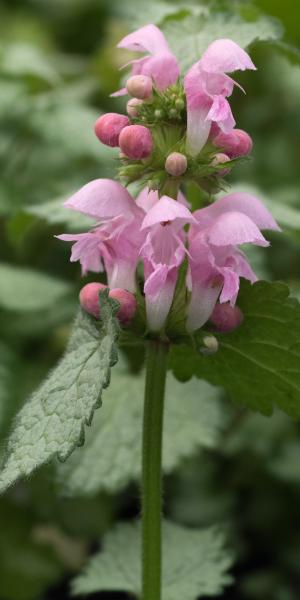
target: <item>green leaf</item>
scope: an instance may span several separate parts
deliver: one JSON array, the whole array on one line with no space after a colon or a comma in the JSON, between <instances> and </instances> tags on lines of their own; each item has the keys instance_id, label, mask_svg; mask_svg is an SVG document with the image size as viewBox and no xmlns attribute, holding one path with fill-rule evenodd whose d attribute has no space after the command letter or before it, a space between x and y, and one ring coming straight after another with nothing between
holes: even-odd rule
<instances>
[{"instance_id":1,"label":"green leaf","mask_svg":"<svg viewBox=\"0 0 300 600\"><path fill-rule=\"evenodd\" d=\"M108 299L108 295L105 291L101 296L102 321L99 325L84 313L80 312L75 323L74 330L62 360L39 389L24 406L16 418L9 439L5 458L0 478L0 491L3 491L20 477L31 474L38 466L49 461L57 455L60 460L65 460L76 446L84 444L84 427L91 424L94 412L101 404L102 390L109 385L110 369L117 360L116 343L118 327L115 317L116 303Z\"/></svg>"},{"instance_id":2,"label":"green leaf","mask_svg":"<svg viewBox=\"0 0 300 600\"><path fill-rule=\"evenodd\" d=\"M258 41L275 40L280 38L282 34L282 27L278 21L269 17L257 17L255 21L246 22L237 15L226 13L211 13L206 17L202 16L198 18L194 16L189 16L182 20L178 21L167 21L163 29L171 48L176 55L180 63L183 70L185 71L194 63L200 59L202 54L210 43L216 39L221 38L230 38L243 48L246 48L253 43Z\"/></svg>"},{"instance_id":3,"label":"green leaf","mask_svg":"<svg viewBox=\"0 0 300 600\"><path fill-rule=\"evenodd\" d=\"M0 545L1 561L0 565L1 597L7 600L37 600L43 596L49 586L54 584L63 574L63 568L52 547L44 543L40 543L34 539L34 522L29 511L2 500L0 504L0 526L1 530Z\"/></svg>"},{"instance_id":4,"label":"green leaf","mask_svg":"<svg viewBox=\"0 0 300 600\"><path fill-rule=\"evenodd\" d=\"M199 597L209 595L215 595L221 593L224 587L231 582L231 577L226 573L232 562L231 553L224 549L224 537L221 531L215 528L211 528L200 530L188 529L170 522L163 522L163 551L164 561L163 565L162 600L194 600ZM103 542L103 550L91 559L83 573L76 578L73 584L74 595L91 593L101 591L125 591L131 593L136 597L140 597L141 566L140 527L138 523L125 523L117 525L114 530L106 535Z\"/></svg>"},{"instance_id":5,"label":"green leaf","mask_svg":"<svg viewBox=\"0 0 300 600\"><path fill-rule=\"evenodd\" d=\"M10 415L15 403L14 401L16 397L17 386L16 381L16 371L18 368L18 363L17 358L14 354L4 343L0 342L0 433L2 432L7 420Z\"/></svg>"},{"instance_id":6,"label":"green leaf","mask_svg":"<svg viewBox=\"0 0 300 600\"><path fill-rule=\"evenodd\" d=\"M0 291L0 307L13 311L19 312L44 310L53 306L57 302L63 299L71 289L70 285L58 279L30 269L18 267L11 265L0 263L0 278L1 282Z\"/></svg>"},{"instance_id":7,"label":"green leaf","mask_svg":"<svg viewBox=\"0 0 300 600\"><path fill-rule=\"evenodd\" d=\"M208 14L208 9L200 2L195 3L191 2L179 3L177 4L156 0L143 6L143 11L140 10L140 5L139 0L127 0L126 3L122 1L118 7L118 17L122 17L128 24L131 30L135 30L139 27L143 26L147 23L153 23L160 27L168 18L180 20L192 13L197 15L202 14Z\"/></svg>"},{"instance_id":8,"label":"green leaf","mask_svg":"<svg viewBox=\"0 0 300 600\"><path fill-rule=\"evenodd\" d=\"M67 492L76 495L91 495L103 490L113 493L118 491L130 482L138 479L140 474L142 436L142 420L145 373L131 375L118 365L110 387L105 393L105 403L100 413L95 418L92 429L87 433L85 447L79 450L65 463L59 466L59 484L66 486ZM225 420L219 399L219 390L205 383L194 379L183 386L170 374L167 381L164 433L163 468L165 473L170 473L187 457L195 453L202 447L214 447L217 443L220 431Z\"/></svg>"},{"instance_id":9,"label":"green leaf","mask_svg":"<svg viewBox=\"0 0 300 600\"><path fill-rule=\"evenodd\" d=\"M300 306L297 300L289 297L288 287L281 282L271 283L260 281L251 286L248 282L243 282L237 303L244 314L244 322L239 328L228 334L215 334L219 342L219 349L214 355L204 356L196 349L184 345L173 347L171 358L171 367L176 377L184 381L194 375L215 385L224 386L236 403L242 404L270 416L274 405L293 417L300 417L300 372L299 368L300 348ZM194 340L197 347L197 333Z\"/></svg>"},{"instance_id":10,"label":"green leaf","mask_svg":"<svg viewBox=\"0 0 300 600\"><path fill-rule=\"evenodd\" d=\"M51 85L55 85L60 82L60 78L50 59L42 50L42 49L26 43L13 43L2 49L0 56L0 66L3 73L17 77L30 75L42 80Z\"/></svg>"}]
</instances>

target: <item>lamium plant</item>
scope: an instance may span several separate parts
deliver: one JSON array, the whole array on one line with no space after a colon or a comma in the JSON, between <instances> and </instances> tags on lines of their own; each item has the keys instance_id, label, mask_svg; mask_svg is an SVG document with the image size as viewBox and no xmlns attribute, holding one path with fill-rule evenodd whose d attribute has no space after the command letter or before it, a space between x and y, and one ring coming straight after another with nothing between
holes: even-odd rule
<instances>
[{"instance_id":1,"label":"lamium plant","mask_svg":"<svg viewBox=\"0 0 300 600\"><path fill-rule=\"evenodd\" d=\"M9 441L0 479L0 488L4 490L15 481L56 456L64 461L84 439L84 427L91 424L94 412L101 404L101 393L114 378L113 366L117 360L117 346L132 345L146 349L144 394L141 481L141 523L125 524L126 535L116 530L100 554L75 581L74 593L87 593L99 590L125 590L144 600L177 600L176 581L170 582L170 571L177 569L186 585L182 600L217 594L231 580L227 573L232 561L222 554L224 535L185 529L163 519L162 461L165 383L168 368L182 383L182 402L186 402L184 382L194 376L225 388L233 400L269 415L275 403L292 417L300 414L299 389L293 378L299 345L291 330L277 370L270 364L270 354L299 310L283 285L259 281L243 249L243 245L270 246L264 231L280 232L280 227L260 199L244 190L229 193L226 178L253 150L250 134L237 128L229 100L235 88L243 89L231 76L235 71L256 70L247 52L231 39L215 39L187 72L182 71L163 34L155 25L149 24L128 35L118 44L118 48L138 53L139 58L133 58L123 88L112 95L111 108L120 96L126 96L127 115L111 112L100 116L95 125L95 134L103 145L120 149L116 179L101 178L88 182L65 202L64 207L94 220L88 231L56 235L60 240L72 243L71 262L80 262L82 274L95 273L94 281L83 285L79 298L81 306L66 353L61 363L18 415ZM109 580L105 570L105 551L118 562L117 537L123 538L124 572ZM214 569L213 582L204 574ZM189 198L189 187L193 185L193 202ZM92 573L99 586L91 585Z\"/></svg>"}]
</instances>

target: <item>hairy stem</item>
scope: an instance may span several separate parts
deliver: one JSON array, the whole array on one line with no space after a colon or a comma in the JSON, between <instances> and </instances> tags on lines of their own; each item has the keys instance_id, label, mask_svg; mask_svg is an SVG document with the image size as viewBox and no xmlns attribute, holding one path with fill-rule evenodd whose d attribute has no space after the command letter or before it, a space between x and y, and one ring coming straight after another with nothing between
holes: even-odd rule
<instances>
[{"instance_id":1,"label":"hairy stem","mask_svg":"<svg viewBox=\"0 0 300 600\"><path fill-rule=\"evenodd\" d=\"M143 435L142 493L142 600L160 600L161 596L161 528L162 506L162 446L164 402L165 384L167 367L168 345L160 340L152 340L148 342L147 355L147 367L145 391Z\"/></svg>"}]
</instances>

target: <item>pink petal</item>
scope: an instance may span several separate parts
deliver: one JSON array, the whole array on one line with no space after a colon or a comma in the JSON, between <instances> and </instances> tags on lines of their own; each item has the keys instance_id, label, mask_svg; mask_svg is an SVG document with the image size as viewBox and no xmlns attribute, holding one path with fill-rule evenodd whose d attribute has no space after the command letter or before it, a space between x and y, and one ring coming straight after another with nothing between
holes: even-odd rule
<instances>
[{"instance_id":1,"label":"pink petal","mask_svg":"<svg viewBox=\"0 0 300 600\"><path fill-rule=\"evenodd\" d=\"M138 210L133 199L125 188L118 182L108 179L97 179L90 182L84 186L63 204L65 206L79 212L96 219L103 220L112 218L121 215L128 219L132 218L133 214Z\"/></svg>"},{"instance_id":2,"label":"pink petal","mask_svg":"<svg viewBox=\"0 0 300 600\"><path fill-rule=\"evenodd\" d=\"M222 286L202 283L193 281L192 286L192 293L190 302L188 307L186 329L191 332L198 329L204 325L212 313L218 298Z\"/></svg>"},{"instance_id":3,"label":"pink petal","mask_svg":"<svg viewBox=\"0 0 300 600\"><path fill-rule=\"evenodd\" d=\"M197 156L204 146L208 138L211 125L211 121L207 120L207 116L209 111L209 107L204 108L188 109L187 114L187 150L193 157Z\"/></svg>"},{"instance_id":4,"label":"pink petal","mask_svg":"<svg viewBox=\"0 0 300 600\"><path fill-rule=\"evenodd\" d=\"M256 68L248 54L239 46L233 41L229 39L218 39L211 43L203 55L200 62L203 69L209 72L229 73L238 70L243 70L250 69L255 70Z\"/></svg>"},{"instance_id":5,"label":"pink petal","mask_svg":"<svg viewBox=\"0 0 300 600\"><path fill-rule=\"evenodd\" d=\"M146 212L148 212L159 200L159 196L157 191L151 190L146 186L139 194L136 199L136 204ZM177 201L182 204L188 208L190 208L189 204L183 193L180 190L177 197Z\"/></svg>"},{"instance_id":6,"label":"pink petal","mask_svg":"<svg viewBox=\"0 0 300 600\"><path fill-rule=\"evenodd\" d=\"M195 220L188 208L182 204L172 199L167 196L163 196L149 211L143 220L141 230L159 223L163 223L171 221L178 219L184 223L195 223Z\"/></svg>"},{"instance_id":7,"label":"pink petal","mask_svg":"<svg viewBox=\"0 0 300 600\"><path fill-rule=\"evenodd\" d=\"M108 277L108 284L110 289L120 288L129 291L133 293L136 291L136 283L135 276L136 266L136 262L126 261L118 258L111 262L111 264L106 264L107 273Z\"/></svg>"},{"instance_id":8,"label":"pink petal","mask_svg":"<svg viewBox=\"0 0 300 600\"><path fill-rule=\"evenodd\" d=\"M235 304L239 289L239 277L234 271L229 268L225 267L219 270L222 274L224 279L224 283L222 289L220 297L220 301L221 303L230 301L231 305Z\"/></svg>"},{"instance_id":9,"label":"pink petal","mask_svg":"<svg viewBox=\"0 0 300 600\"><path fill-rule=\"evenodd\" d=\"M268 210L259 199L251 194L244 192L235 192L222 197L208 207L198 210L193 214L201 225L207 224L210 219L213 219L222 214L233 211L242 213L246 215L261 229L267 229L276 231L280 231L280 228Z\"/></svg>"},{"instance_id":10,"label":"pink petal","mask_svg":"<svg viewBox=\"0 0 300 600\"><path fill-rule=\"evenodd\" d=\"M149 24L126 36L118 43L117 47L122 48L133 51L142 52L148 52L152 54L165 51L170 51L166 40L162 32L154 24Z\"/></svg>"},{"instance_id":11,"label":"pink petal","mask_svg":"<svg viewBox=\"0 0 300 600\"><path fill-rule=\"evenodd\" d=\"M152 276L156 280L155 286L151 280L149 284L145 284L146 311L147 315L147 321L149 329L153 331L159 331L163 326L169 313L173 299L176 284L177 274L177 269L168 270L162 269L160 273ZM154 288L155 293L151 293ZM151 279L151 275L148 281Z\"/></svg>"},{"instance_id":12,"label":"pink petal","mask_svg":"<svg viewBox=\"0 0 300 600\"><path fill-rule=\"evenodd\" d=\"M206 119L208 120L217 122L219 126L223 131L227 133L233 129L235 125L235 121L228 101L222 95L214 96L213 103L210 110L207 115Z\"/></svg>"},{"instance_id":13,"label":"pink petal","mask_svg":"<svg viewBox=\"0 0 300 600\"><path fill-rule=\"evenodd\" d=\"M64 234L56 236L59 239L65 241L71 241L76 242L72 247L70 262L75 262L79 260L82 268L82 274L85 275L88 271L99 272L103 271L100 249L100 241L95 233L87 232L89 233L73 234Z\"/></svg>"},{"instance_id":14,"label":"pink petal","mask_svg":"<svg viewBox=\"0 0 300 600\"><path fill-rule=\"evenodd\" d=\"M153 78L157 88L162 91L171 85L175 84L179 76L179 68L177 60L174 55L169 52L164 52L148 58L144 63L140 73Z\"/></svg>"},{"instance_id":15,"label":"pink petal","mask_svg":"<svg viewBox=\"0 0 300 600\"><path fill-rule=\"evenodd\" d=\"M121 89L111 94L110 93L110 97L120 97L125 95L128 94L127 89L125 88L121 88Z\"/></svg>"},{"instance_id":16,"label":"pink petal","mask_svg":"<svg viewBox=\"0 0 300 600\"><path fill-rule=\"evenodd\" d=\"M269 244L262 235L253 221L243 213L235 212L227 212L217 217L216 219L207 230L207 238L210 243L217 246L238 245L246 243L250 243L262 246L268 246Z\"/></svg>"}]
</instances>

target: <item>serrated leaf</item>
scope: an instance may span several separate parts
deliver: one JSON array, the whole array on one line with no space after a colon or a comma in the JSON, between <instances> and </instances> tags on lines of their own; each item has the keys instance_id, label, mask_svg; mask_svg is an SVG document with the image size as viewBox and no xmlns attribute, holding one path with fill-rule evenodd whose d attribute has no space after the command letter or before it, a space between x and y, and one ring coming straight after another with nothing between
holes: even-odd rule
<instances>
[{"instance_id":1,"label":"serrated leaf","mask_svg":"<svg viewBox=\"0 0 300 600\"><path fill-rule=\"evenodd\" d=\"M95 411L101 404L101 397L103 389L108 386L110 377L110 368L117 361L116 342L118 327L114 314L117 305L108 298L107 293L102 293L101 308L102 320L99 326L83 312L79 313L64 357L40 388L24 406L16 417L8 443L6 455L0 476L0 492L4 490L22 476L29 475L39 466L57 456L61 460L65 460L77 446L84 443L85 425L90 425Z\"/></svg>"},{"instance_id":2,"label":"serrated leaf","mask_svg":"<svg viewBox=\"0 0 300 600\"><path fill-rule=\"evenodd\" d=\"M118 491L132 481L139 479L140 473L142 438L142 424L144 385L145 373L131 375L123 368L117 367L111 385L104 395L105 402L101 412L95 418L92 429L87 433L85 447L79 450L65 463L59 467L59 483L66 487L67 492L76 495L91 495L103 490L113 493ZM183 386L170 373L167 380L164 431L163 468L165 473L170 473L187 457L195 453L202 447L214 447L218 440L220 431L224 425L225 417L219 399L219 390L205 383L194 379Z\"/></svg>"},{"instance_id":3,"label":"serrated leaf","mask_svg":"<svg viewBox=\"0 0 300 600\"><path fill-rule=\"evenodd\" d=\"M163 30L169 43L171 48L176 55L184 72L194 63L198 61L209 44L216 39L221 38L230 38L243 48L246 48L253 43L258 41L275 40L279 39L282 34L282 28L279 22L275 19L268 17L259 17L254 21L246 22L238 16L230 13L211 13L206 18L202 16L196 19L193 15L179 21L170 21L165 24Z\"/></svg>"},{"instance_id":4,"label":"serrated leaf","mask_svg":"<svg viewBox=\"0 0 300 600\"><path fill-rule=\"evenodd\" d=\"M232 581L227 572L232 563L231 553L224 549L224 534L216 528L210 528L201 530L189 529L167 521L163 525L163 557L162 600L192 600L208 595L215 595L221 593L224 587ZM125 591L131 593L136 597L140 598L141 564L140 524L136 523L125 523L117 525L114 530L106 535L103 542L103 550L91 559L83 573L76 578L73 584L73 591L75 595L91 593L101 591Z\"/></svg>"},{"instance_id":5,"label":"serrated leaf","mask_svg":"<svg viewBox=\"0 0 300 600\"><path fill-rule=\"evenodd\" d=\"M281 282L271 283L260 281L251 286L247 281L243 283L238 299L238 304L244 314L244 322L239 328L228 334L215 334L219 342L219 349L214 355L204 356L197 349L182 345L173 348L171 355L171 366L175 375L180 379L184 380L194 375L215 385L223 386L229 393L234 401L239 404L245 404L255 410L267 415L272 413L274 404L292 417L300 417L300 372L299 368L300 348L300 303L295 299L289 297L289 288ZM197 334L195 337L197 346Z\"/></svg>"},{"instance_id":6,"label":"serrated leaf","mask_svg":"<svg viewBox=\"0 0 300 600\"><path fill-rule=\"evenodd\" d=\"M70 285L61 280L30 269L2 263L0 263L0 307L13 311L19 312L45 310L51 307L69 293L71 289Z\"/></svg>"}]
</instances>

